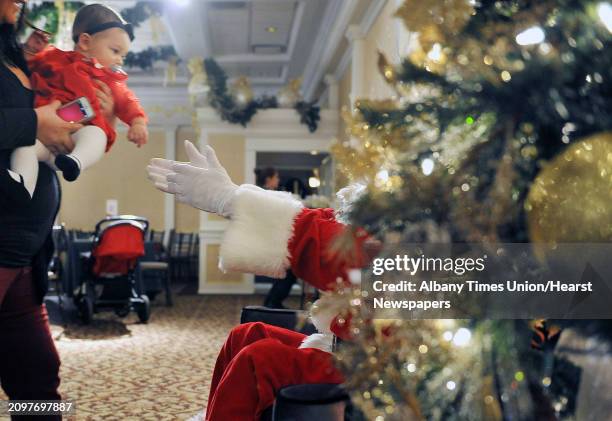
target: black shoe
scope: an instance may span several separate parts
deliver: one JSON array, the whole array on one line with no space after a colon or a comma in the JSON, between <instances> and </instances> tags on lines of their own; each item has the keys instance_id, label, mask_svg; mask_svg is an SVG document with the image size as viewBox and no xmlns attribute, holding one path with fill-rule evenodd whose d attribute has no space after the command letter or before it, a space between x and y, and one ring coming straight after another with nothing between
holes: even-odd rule
<instances>
[{"instance_id":1,"label":"black shoe","mask_svg":"<svg viewBox=\"0 0 612 421\"><path fill-rule=\"evenodd\" d=\"M19 206L29 203L31 199L31 197L25 186L23 177L20 174L20 181L15 180L6 169L2 170L0 168L0 190L3 196L7 197L12 202Z\"/></svg>"},{"instance_id":2,"label":"black shoe","mask_svg":"<svg viewBox=\"0 0 612 421\"><path fill-rule=\"evenodd\" d=\"M62 172L65 180L71 182L75 180L79 177L80 173L80 166L78 160L72 156L60 154L56 156L55 163L56 167Z\"/></svg>"}]
</instances>

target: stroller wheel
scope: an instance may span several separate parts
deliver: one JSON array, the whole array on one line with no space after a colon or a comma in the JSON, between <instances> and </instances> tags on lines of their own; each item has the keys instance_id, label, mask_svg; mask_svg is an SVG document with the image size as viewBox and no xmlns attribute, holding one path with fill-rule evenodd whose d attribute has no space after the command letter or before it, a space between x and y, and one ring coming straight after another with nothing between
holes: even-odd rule
<instances>
[{"instance_id":1,"label":"stroller wheel","mask_svg":"<svg viewBox=\"0 0 612 421\"><path fill-rule=\"evenodd\" d=\"M138 304L137 309L136 309L138 317L141 323L147 323L149 319L150 315L150 301L148 296L146 295L141 295L142 303Z\"/></svg>"},{"instance_id":2,"label":"stroller wheel","mask_svg":"<svg viewBox=\"0 0 612 421\"><path fill-rule=\"evenodd\" d=\"M85 296L81 301L79 307L80 316L83 323L87 325L90 324L93 319L94 309L94 305L92 300L89 296Z\"/></svg>"}]
</instances>

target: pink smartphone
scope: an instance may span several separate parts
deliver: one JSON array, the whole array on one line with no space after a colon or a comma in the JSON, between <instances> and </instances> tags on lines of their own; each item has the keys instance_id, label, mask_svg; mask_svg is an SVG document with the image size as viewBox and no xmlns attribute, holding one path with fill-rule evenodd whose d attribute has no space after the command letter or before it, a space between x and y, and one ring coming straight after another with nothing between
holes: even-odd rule
<instances>
[{"instance_id":1,"label":"pink smartphone","mask_svg":"<svg viewBox=\"0 0 612 421\"><path fill-rule=\"evenodd\" d=\"M95 117L95 113L90 103L86 97L81 97L64 105L58 109L57 114L66 121L77 123L84 123L91 120Z\"/></svg>"}]
</instances>

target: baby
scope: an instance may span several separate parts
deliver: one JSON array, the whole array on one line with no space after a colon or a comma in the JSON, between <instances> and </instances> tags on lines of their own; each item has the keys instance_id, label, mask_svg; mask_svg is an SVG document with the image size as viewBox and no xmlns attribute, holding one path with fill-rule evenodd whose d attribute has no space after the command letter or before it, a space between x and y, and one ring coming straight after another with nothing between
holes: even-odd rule
<instances>
[{"instance_id":1,"label":"baby","mask_svg":"<svg viewBox=\"0 0 612 421\"><path fill-rule=\"evenodd\" d=\"M126 86L127 74L120 69L133 37L132 27L124 21L120 15L109 7L99 4L91 4L81 8L76 15L73 28L74 51L63 51L51 46L34 56L29 62L32 86L36 94L35 106L39 107L57 100L64 104L81 97L87 97L96 115L82 128L72 135L75 147L71 154L54 156L38 139L34 146L17 148L11 156L11 169L22 176L24 186L32 198L38 175L38 161L44 161L61 170L66 181L74 181L81 171L97 162L115 141L116 135L113 122L105 116L96 93L98 87L96 80L104 82L110 88L114 102L114 114L129 126L128 139L140 147L147 142L148 134L146 116L136 97Z\"/></svg>"}]
</instances>

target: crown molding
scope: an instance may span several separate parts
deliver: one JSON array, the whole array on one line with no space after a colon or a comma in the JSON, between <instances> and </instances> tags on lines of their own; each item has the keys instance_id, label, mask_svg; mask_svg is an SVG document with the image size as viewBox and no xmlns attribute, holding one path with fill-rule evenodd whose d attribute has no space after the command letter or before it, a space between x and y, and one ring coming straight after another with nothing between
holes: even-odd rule
<instances>
[{"instance_id":1,"label":"crown molding","mask_svg":"<svg viewBox=\"0 0 612 421\"><path fill-rule=\"evenodd\" d=\"M294 138L299 139L325 139L328 143L337 133L339 122L339 115L337 110L322 109L320 113L321 117L317 130L313 133L309 132L306 126L300 123L299 114L293 109L275 109L259 110L246 127L222 121L214 108L203 107L196 110L198 121L204 132L211 133L235 133L247 135L249 138L262 137Z\"/></svg>"},{"instance_id":2,"label":"crown molding","mask_svg":"<svg viewBox=\"0 0 612 421\"><path fill-rule=\"evenodd\" d=\"M319 38L323 38L323 48L315 46L310 61L316 65L311 78L307 80L305 71L305 99L311 100L321 83L323 78L327 71L333 56L341 44L342 38L349 35L362 38L367 35L379 15L386 4L386 0L370 0L369 5L364 14L359 24L352 28L350 20L358 2L357 0L343 0L340 12L337 14L333 23L333 32L327 36L321 37L323 30L320 34ZM341 79L350 61L351 53L351 45L345 51L338 65L333 73L337 79Z\"/></svg>"},{"instance_id":3,"label":"crown molding","mask_svg":"<svg viewBox=\"0 0 612 421\"><path fill-rule=\"evenodd\" d=\"M307 66L304 72L304 95L307 100L311 101L332 59L342 40L344 33L359 2L356 0L332 0L329 4L313 49L309 58Z\"/></svg>"}]
</instances>

